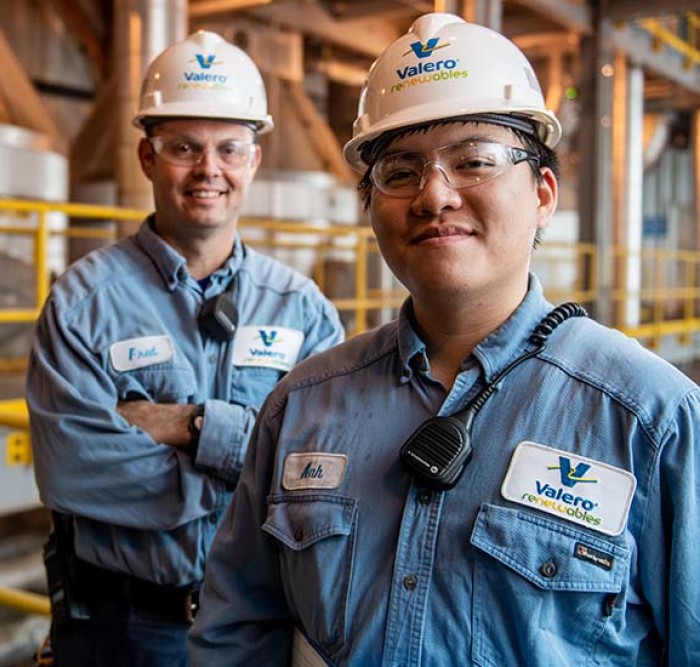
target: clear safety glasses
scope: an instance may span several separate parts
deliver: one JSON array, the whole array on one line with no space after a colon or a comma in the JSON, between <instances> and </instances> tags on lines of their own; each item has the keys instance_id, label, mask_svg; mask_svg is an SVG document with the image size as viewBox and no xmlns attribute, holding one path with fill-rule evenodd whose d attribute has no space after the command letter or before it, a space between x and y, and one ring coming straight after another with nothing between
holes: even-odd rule
<instances>
[{"instance_id":1,"label":"clear safety glasses","mask_svg":"<svg viewBox=\"0 0 700 667\"><path fill-rule=\"evenodd\" d=\"M214 146L210 144L203 145L191 139L184 137L155 136L148 139L150 143L156 153L166 161L175 165L191 167L200 163L211 149L215 152L219 168L231 170L247 167L251 162L254 152L254 143L235 140L226 140Z\"/></svg>"},{"instance_id":2,"label":"clear safety glasses","mask_svg":"<svg viewBox=\"0 0 700 667\"><path fill-rule=\"evenodd\" d=\"M401 198L415 197L425 186L429 167L434 167L440 171L449 185L456 189L464 189L479 185L495 178L503 173L511 166L527 161L539 166L539 157L530 151L493 142L475 141L465 141L444 146L436 150L437 159L427 160L420 154L408 152L390 153L379 158L372 167L370 174L370 180L377 189L389 196Z\"/></svg>"}]
</instances>

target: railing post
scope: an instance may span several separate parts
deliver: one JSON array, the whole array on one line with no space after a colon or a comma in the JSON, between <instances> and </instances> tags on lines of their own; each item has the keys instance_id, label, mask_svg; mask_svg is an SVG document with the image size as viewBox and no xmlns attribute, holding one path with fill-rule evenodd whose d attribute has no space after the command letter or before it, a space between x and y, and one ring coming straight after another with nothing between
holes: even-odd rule
<instances>
[{"instance_id":1,"label":"railing post","mask_svg":"<svg viewBox=\"0 0 700 667\"><path fill-rule=\"evenodd\" d=\"M36 287L36 309L37 313L42 307L48 295L50 288L50 277L48 269L48 247L49 243L48 212L46 208L42 208L38 210L38 219L35 238L35 245Z\"/></svg>"},{"instance_id":2,"label":"railing post","mask_svg":"<svg viewBox=\"0 0 700 667\"><path fill-rule=\"evenodd\" d=\"M368 250L368 242L367 237L360 229L357 240L357 251L355 287L357 303L356 314L356 322L355 333L361 333L367 329L367 306L366 302L368 293L367 284Z\"/></svg>"}]
</instances>

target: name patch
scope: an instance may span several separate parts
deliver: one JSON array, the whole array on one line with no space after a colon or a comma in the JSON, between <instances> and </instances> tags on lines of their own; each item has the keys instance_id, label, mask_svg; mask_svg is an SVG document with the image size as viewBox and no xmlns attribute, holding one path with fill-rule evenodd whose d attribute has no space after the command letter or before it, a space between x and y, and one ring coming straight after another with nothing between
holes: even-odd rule
<instances>
[{"instance_id":1,"label":"name patch","mask_svg":"<svg viewBox=\"0 0 700 667\"><path fill-rule=\"evenodd\" d=\"M636 486L636 478L628 471L591 459L575 455L569 452L528 441L519 444L515 450L501 488L502 496L510 501L536 509L608 535L619 535L624 529Z\"/></svg>"},{"instance_id":2,"label":"name patch","mask_svg":"<svg viewBox=\"0 0 700 667\"><path fill-rule=\"evenodd\" d=\"M169 336L151 336L125 340L113 344L110 348L109 354L113 367L120 372L128 371L143 367L164 363L172 358L174 350L172 342Z\"/></svg>"},{"instance_id":3,"label":"name patch","mask_svg":"<svg viewBox=\"0 0 700 667\"><path fill-rule=\"evenodd\" d=\"M244 326L238 329L234 339L233 364L237 366L255 366L272 368L286 372L290 370L296 364L304 339L304 334L299 330L271 325L257 325L255 326Z\"/></svg>"},{"instance_id":4,"label":"name patch","mask_svg":"<svg viewBox=\"0 0 700 667\"><path fill-rule=\"evenodd\" d=\"M338 488L343 478L347 463L347 455L316 452L308 453L296 453L290 454L285 458L282 485L285 490L312 489L331 489Z\"/></svg>"}]
</instances>

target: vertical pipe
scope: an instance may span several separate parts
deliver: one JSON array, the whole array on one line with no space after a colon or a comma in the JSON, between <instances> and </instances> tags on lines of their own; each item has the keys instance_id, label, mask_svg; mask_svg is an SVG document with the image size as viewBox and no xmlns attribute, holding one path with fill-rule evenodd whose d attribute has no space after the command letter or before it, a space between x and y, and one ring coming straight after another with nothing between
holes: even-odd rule
<instances>
[{"instance_id":1,"label":"vertical pipe","mask_svg":"<svg viewBox=\"0 0 700 667\"><path fill-rule=\"evenodd\" d=\"M133 116L138 109L140 88L143 75L150 62L166 47L184 38L187 31L187 0L115 0L114 9L115 41L115 72L117 76L118 128L117 167L116 171L118 199L120 205L138 209L151 210L153 206L150 184L142 174L137 156L137 147L142 134L130 124ZM120 236L130 233L138 223L120 223Z\"/></svg>"}]
</instances>

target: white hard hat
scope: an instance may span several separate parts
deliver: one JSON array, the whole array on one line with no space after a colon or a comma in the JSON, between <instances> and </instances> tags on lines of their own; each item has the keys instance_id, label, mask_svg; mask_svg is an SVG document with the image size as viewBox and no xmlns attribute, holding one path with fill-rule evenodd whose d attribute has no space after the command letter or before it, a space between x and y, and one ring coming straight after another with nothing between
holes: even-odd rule
<instances>
[{"instance_id":1,"label":"white hard hat","mask_svg":"<svg viewBox=\"0 0 700 667\"><path fill-rule=\"evenodd\" d=\"M146 71L141 90L140 107L132 122L139 128L145 128L152 120L172 118L193 118L231 120L250 122L260 134L271 130L273 126L272 118L267 112L267 101L264 83L257 67L246 53L217 34L209 31L199 31L186 39L171 46L154 59Z\"/></svg>"},{"instance_id":2,"label":"white hard hat","mask_svg":"<svg viewBox=\"0 0 700 667\"><path fill-rule=\"evenodd\" d=\"M353 125L353 138L344 146L344 156L349 165L360 171L368 167L362 155L363 146L387 131L463 116L493 114L525 119L534 125L540 139L546 146L553 148L561 137L561 125L552 112L546 109L541 89L531 64L515 44L499 33L483 26L467 23L458 16L442 13L429 13L417 19L406 34L399 38L382 53L370 68L360 96L358 116Z\"/></svg>"}]
</instances>

